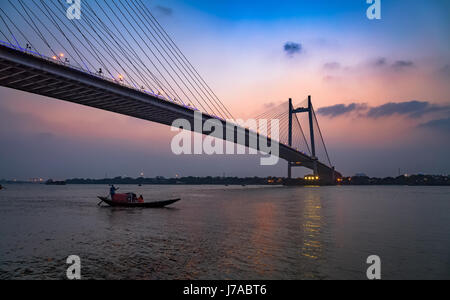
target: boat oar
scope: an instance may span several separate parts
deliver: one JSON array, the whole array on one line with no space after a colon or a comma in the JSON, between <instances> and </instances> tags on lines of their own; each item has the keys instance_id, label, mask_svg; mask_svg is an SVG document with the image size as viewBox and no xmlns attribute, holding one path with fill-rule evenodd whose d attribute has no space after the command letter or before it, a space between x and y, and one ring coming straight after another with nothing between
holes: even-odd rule
<instances>
[{"instance_id":1,"label":"boat oar","mask_svg":"<svg viewBox=\"0 0 450 300\"><path fill-rule=\"evenodd\" d=\"M96 205L99 206L104 202L104 200L100 198L102 200Z\"/></svg>"}]
</instances>

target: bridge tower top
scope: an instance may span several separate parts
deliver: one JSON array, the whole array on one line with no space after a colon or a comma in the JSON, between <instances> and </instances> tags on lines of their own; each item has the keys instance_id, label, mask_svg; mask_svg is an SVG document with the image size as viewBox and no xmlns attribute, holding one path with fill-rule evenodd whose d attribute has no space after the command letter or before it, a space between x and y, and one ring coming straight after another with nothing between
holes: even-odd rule
<instances>
[{"instance_id":1,"label":"bridge tower top","mask_svg":"<svg viewBox=\"0 0 450 300\"><path fill-rule=\"evenodd\" d=\"M288 134L289 146L292 146L293 134L293 119L294 115L302 113L308 113L308 117L310 141L312 158L313 162L313 166L314 176L320 176L317 165L318 159L316 153L316 146L315 135L314 131L317 130L320 132L320 128L314 128L315 120L315 114L314 109L312 103L312 98L309 94L306 107L300 107L296 108L293 104L292 98L289 99L289 130ZM295 162L288 162L288 178L291 179L292 177L292 168L299 165ZM332 167L333 173L334 178L334 167ZM326 148L325 150L328 156Z\"/></svg>"}]
</instances>

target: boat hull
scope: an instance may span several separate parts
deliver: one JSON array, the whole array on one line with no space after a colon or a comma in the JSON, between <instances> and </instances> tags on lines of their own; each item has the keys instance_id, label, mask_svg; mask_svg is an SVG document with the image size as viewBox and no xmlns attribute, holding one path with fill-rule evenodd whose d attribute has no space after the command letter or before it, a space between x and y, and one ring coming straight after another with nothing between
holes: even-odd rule
<instances>
[{"instance_id":1,"label":"boat hull","mask_svg":"<svg viewBox=\"0 0 450 300\"><path fill-rule=\"evenodd\" d=\"M122 203L114 202L104 197L97 197L101 200L107 204L112 207L116 207L135 208L163 208L170 205L175 203L181 200L182 199L176 199L164 201L155 202L141 203Z\"/></svg>"}]
</instances>

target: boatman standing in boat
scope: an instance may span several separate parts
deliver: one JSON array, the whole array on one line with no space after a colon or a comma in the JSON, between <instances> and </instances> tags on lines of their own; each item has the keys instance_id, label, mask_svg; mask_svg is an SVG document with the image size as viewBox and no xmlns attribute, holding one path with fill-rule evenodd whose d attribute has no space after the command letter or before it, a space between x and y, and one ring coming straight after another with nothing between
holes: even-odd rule
<instances>
[{"instance_id":1,"label":"boatman standing in boat","mask_svg":"<svg viewBox=\"0 0 450 300\"><path fill-rule=\"evenodd\" d=\"M117 190L119 190L119 188L117 188L113 185L111 185L110 190L111 201L112 200L114 200L114 196Z\"/></svg>"}]
</instances>

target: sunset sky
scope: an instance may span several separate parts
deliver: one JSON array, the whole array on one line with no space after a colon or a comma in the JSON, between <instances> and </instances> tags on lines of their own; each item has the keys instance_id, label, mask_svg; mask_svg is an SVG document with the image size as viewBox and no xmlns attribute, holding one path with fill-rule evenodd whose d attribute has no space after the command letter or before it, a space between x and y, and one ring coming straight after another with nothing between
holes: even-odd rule
<instances>
[{"instance_id":1,"label":"sunset sky","mask_svg":"<svg viewBox=\"0 0 450 300\"><path fill-rule=\"evenodd\" d=\"M397 176L399 172L410 173L450 174L450 2L446 0L415 1L409 0L382 1L382 20L369 20L366 16L367 5L365 0L326 1L218 0L162 0L146 2L164 27L236 118L251 118L290 98L298 103L311 94L333 164L345 175L364 173L370 176ZM171 153L170 142L174 134L169 127L0 87L0 179L54 178L136 176L143 172L148 176L223 176L286 176L286 162L274 167L260 167L258 156L176 156Z\"/></svg>"}]
</instances>

